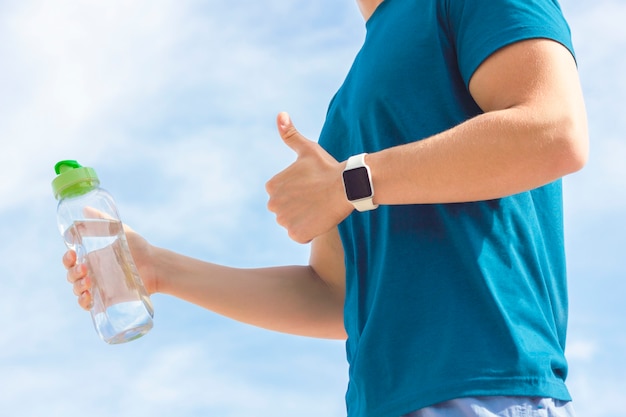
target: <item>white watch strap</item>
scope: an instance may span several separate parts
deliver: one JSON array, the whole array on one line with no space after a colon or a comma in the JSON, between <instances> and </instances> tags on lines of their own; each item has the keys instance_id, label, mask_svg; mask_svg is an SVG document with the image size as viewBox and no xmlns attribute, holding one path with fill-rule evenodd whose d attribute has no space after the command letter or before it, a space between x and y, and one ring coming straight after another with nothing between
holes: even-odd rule
<instances>
[{"instance_id":1,"label":"white watch strap","mask_svg":"<svg viewBox=\"0 0 626 417\"><path fill-rule=\"evenodd\" d=\"M361 167L365 167L367 171L369 181L372 192L370 197L358 200L350 201L358 212L362 212L375 209L379 206L373 203L374 195L374 189L372 180L371 173L369 166L365 162L365 157L368 153L364 153L352 156L347 160L345 171Z\"/></svg>"},{"instance_id":2,"label":"white watch strap","mask_svg":"<svg viewBox=\"0 0 626 417\"><path fill-rule=\"evenodd\" d=\"M348 170L364 166L367 167L366 163L365 162L365 157L368 153L360 153L362 154L355 155L348 158L346 165L345 170Z\"/></svg>"},{"instance_id":3,"label":"white watch strap","mask_svg":"<svg viewBox=\"0 0 626 417\"><path fill-rule=\"evenodd\" d=\"M372 198L362 199L364 200L359 200L351 202L356 209L360 212L363 212L373 210L375 209L379 206L373 203L373 196Z\"/></svg>"}]
</instances>

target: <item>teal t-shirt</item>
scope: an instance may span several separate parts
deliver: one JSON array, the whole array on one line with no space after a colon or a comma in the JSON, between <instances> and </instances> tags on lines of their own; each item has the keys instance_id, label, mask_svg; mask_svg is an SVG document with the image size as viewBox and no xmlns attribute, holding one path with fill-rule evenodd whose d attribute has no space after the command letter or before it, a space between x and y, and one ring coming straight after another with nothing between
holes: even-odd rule
<instances>
[{"instance_id":1,"label":"teal t-shirt","mask_svg":"<svg viewBox=\"0 0 626 417\"><path fill-rule=\"evenodd\" d=\"M500 199L459 204L382 206L375 211L351 214L339 227L345 251L346 279L345 324L349 337L346 345L350 379L346 397L349 417L394 417L456 397L504 395L539 396L570 400L564 381L568 372L564 349L567 320L567 293L563 233L561 184L559 180L542 188ZM548 38L560 42L572 51L569 29L556 0L385 0L368 21L366 38L342 87L332 99L319 143L340 161L362 152L373 152L432 136L482 113L468 92L469 80L479 65L494 52L509 44L531 38Z\"/></svg>"}]
</instances>

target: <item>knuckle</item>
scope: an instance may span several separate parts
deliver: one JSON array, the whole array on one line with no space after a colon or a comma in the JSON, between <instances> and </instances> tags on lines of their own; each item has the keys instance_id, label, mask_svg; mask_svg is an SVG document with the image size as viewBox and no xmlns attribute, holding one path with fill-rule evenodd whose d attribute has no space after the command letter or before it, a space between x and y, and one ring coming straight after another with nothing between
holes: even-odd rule
<instances>
[{"instance_id":1,"label":"knuckle","mask_svg":"<svg viewBox=\"0 0 626 417\"><path fill-rule=\"evenodd\" d=\"M63 264L66 269L68 269L74 266L75 262L75 257L74 252L70 251L64 253L62 260Z\"/></svg>"},{"instance_id":2,"label":"knuckle","mask_svg":"<svg viewBox=\"0 0 626 417\"><path fill-rule=\"evenodd\" d=\"M274 199L270 198L267 203L267 207L270 212L276 213L277 209L277 207L276 203Z\"/></svg>"},{"instance_id":3,"label":"knuckle","mask_svg":"<svg viewBox=\"0 0 626 417\"><path fill-rule=\"evenodd\" d=\"M288 222L285 216L280 214L277 214L276 217L276 222L280 225L284 227L289 231Z\"/></svg>"},{"instance_id":4,"label":"knuckle","mask_svg":"<svg viewBox=\"0 0 626 417\"><path fill-rule=\"evenodd\" d=\"M73 292L76 296L80 296L84 291L84 287L81 281L82 280L79 280L75 282L73 286Z\"/></svg>"},{"instance_id":5,"label":"knuckle","mask_svg":"<svg viewBox=\"0 0 626 417\"><path fill-rule=\"evenodd\" d=\"M93 306L93 300L90 293L87 290L79 295L78 303L83 309L88 310Z\"/></svg>"},{"instance_id":6,"label":"knuckle","mask_svg":"<svg viewBox=\"0 0 626 417\"><path fill-rule=\"evenodd\" d=\"M297 242L298 242L298 237L297 233L293 230L288 229L288 234L289 238Z\"/></svg>"},{"instance_id":7,"label":"knuckle","mask_svg":"<svg viewBox=\"0 0 626 417\"><path fill-rule=\"evenodd\" d=\"M300 228L294 228L288 229L288 234L291 239L298 243L303 244L310 242L310 240L305 232L305 231Z\"/></svg>"},{"instance_id":8,"label":"knuckle","mask_svg":"<svg viewBox=\"0 0 626 417\"><path fill-rule=\"evenodd\" d=\"M76 265L73 265L75 266L69 268L67 274L67 281L73 284L75 284L86 276L86 269L80 264Z\"/></svg>"},{"instance_id":9,"label":"knuckle","mask_svg":"<svg viewBox=\"0 0 626 417\"><path fill-rule=\"evenodd\" d=\"M287 141L291 141L295 139L299 136L299 132L294 125L290 125L284 132L283 134L283 138Z\"/></svg>"}]
</instances>

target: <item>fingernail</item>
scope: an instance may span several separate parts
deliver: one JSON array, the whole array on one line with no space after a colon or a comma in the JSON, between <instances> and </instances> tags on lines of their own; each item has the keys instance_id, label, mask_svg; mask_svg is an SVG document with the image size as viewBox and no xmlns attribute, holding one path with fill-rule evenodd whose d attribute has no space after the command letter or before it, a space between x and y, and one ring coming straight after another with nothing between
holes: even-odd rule
<instances>
[{"instance_id":1,"label":"fingernail","mask_svg":"<svg viewBox=\"0 0 626 417\"><path fill-rule=\"evenodd\" d=\"M280 118L279 122L282 128L286 128L290 123L290 118L288 114L284 112L280 114Z\"/></svg>"}]
</instances>

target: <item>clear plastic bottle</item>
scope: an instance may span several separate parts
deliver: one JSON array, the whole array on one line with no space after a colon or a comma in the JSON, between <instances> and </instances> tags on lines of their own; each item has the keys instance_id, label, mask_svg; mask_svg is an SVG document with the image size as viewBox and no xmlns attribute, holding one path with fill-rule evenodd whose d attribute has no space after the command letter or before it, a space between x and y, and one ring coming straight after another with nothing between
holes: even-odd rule
<instances>
[{"instance_id":1,"label":"clear plastic bottle","mask_svg":"<svg viewBox=\"0 0 626 417\"><path fill-rule=\"evenodd\" d=\"M153 325L153 306L139 276L138 272L130 253L121 221L114 201L111 195L99 186L100 182L94 170L70 160L57 163L55 169L57 176L52 183L53 192L58 201L57 214L58 225L67 247L77 252L77 262L87 265L88 275L94 284L92 289L93 303L90 312L96 331L103 340L110 344L124 343L138 338L149 332Z\"/></svg>"}]
</instances>

